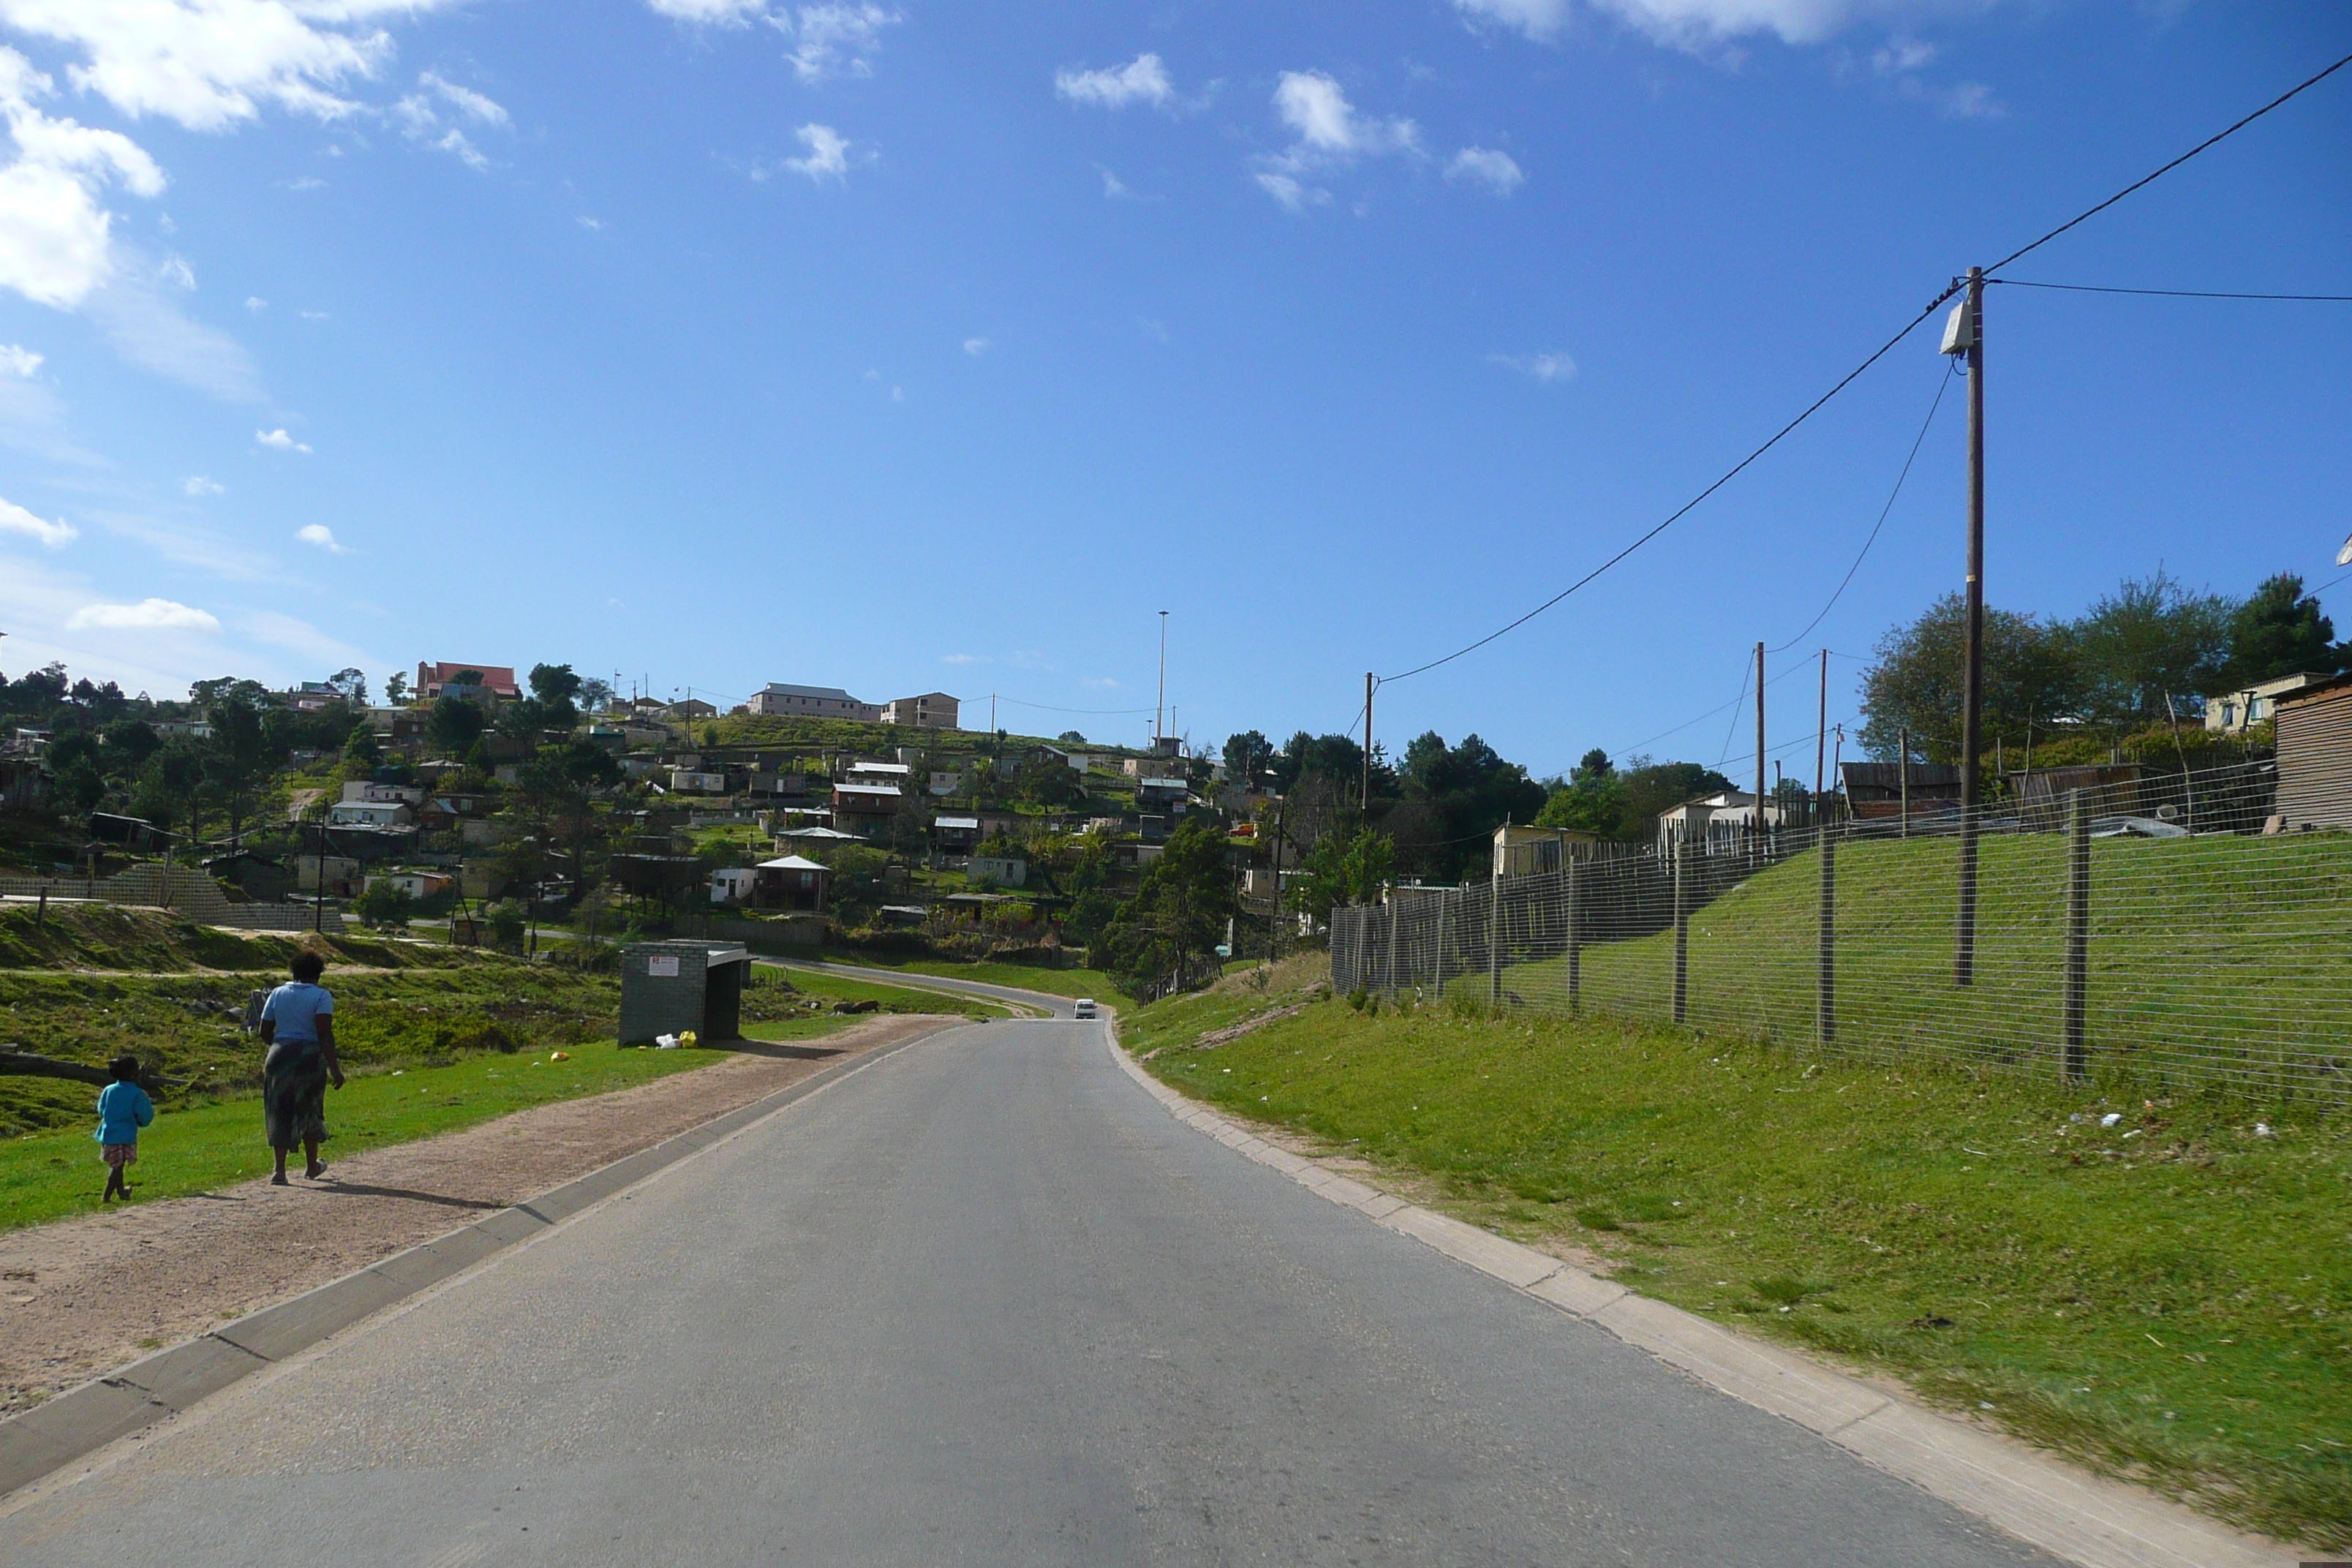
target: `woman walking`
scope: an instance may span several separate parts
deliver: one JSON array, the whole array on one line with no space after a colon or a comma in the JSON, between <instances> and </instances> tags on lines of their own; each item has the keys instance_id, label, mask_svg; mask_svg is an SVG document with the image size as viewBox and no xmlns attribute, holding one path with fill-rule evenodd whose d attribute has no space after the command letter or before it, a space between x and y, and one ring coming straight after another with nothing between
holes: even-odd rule
<instances>
[{"instance_id":1,"label":"woman walking","mask_svg":"<svg viewBox=\"0 0 2352 1568\"><path fill-rule=\"evenodd\" d=\"M333 996L318 984L324 963L317 952L305 950L295 954L289 965L292 980L271 992L263 1008L259 1032L266 1047L264 1100L267 1137L277 1159L272 1184L287 1184L286 1162L290 1151L299 1144L307 1155L306 1177L315 1180L324 1173L318 1146L330 1136L324 1120L323 1096L330 1080L338 1089L344 1085L333 1039Z\"/></svg>"}]
</instances>

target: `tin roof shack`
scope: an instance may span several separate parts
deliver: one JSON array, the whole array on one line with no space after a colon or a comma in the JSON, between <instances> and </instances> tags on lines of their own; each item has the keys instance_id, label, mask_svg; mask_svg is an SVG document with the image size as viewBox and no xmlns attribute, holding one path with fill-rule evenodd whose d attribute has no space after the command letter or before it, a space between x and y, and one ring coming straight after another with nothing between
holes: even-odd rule
<instances>
[{"instance_id":1,"label":"tin roof shack","mask_svg":"<svg viewBox=\"0 0 2352 1568\"><path fill-rule=\"evenodd\" d=\"M691 941L663 941L628 944L622 950L619 1043L624 1046L645 1044L663 1036L692 1031L701 1044L740 1039L740 996L751 957L745 946Z\"/></svg>"},{"instance_id":2,"label":"tin roof shack","mask_svg":"<svg viewBox=\"0 0 2352 1568\"><path fill-rule=\"evenodd\" d=\"M1960 791L1959 771L1955 765L1914 763L1900 763L1845 762L1840 764L1841 776L1851 816L1857 819L1900 819L1906 790L1913 819L1958 814Z\"/></svg>"},{"instance_id":3,"label":"tin roof shack","mask_svg":"<svg viewBox=\"0 0 2352 1568\"><path fill-rule=\"evenodd\" d=\"M842 782L834 785L833 808L837 828L866 837L887 833L898 816L904 799L900 788L894 783Z\"/></svg>"},{"instance_id":4,"label":"tin roof shack","mask_svg":"<svg viewBox=\"0 0 2352 1568\"><path fill-rule=\"evenodd\" d=\"M2277 771L2276 824L2288 832L2320 826L2352 826L2352 674L2276 697L2274 729Z\"/></svg>"},{"instance_id":5,"label":"tin roof shack","mask_svg":"<svg viewBox=\"0 0 2352 1568\"><path fill-rule=\"evenodd\" d=\"M820 863L797 855L789 855L761 862L755 868L752 898L755 908L820 914L825 913L831 871Z\"/></svg>"},{"instance_id":6,"label":"tin roof shack","mask_svg":"<svg viewBox=\"0 0 2352 1568\"><path fill-rule=\"evenodd\" d=\"M255 901L275 902L283 900L294 885L294 873L284 861L240 849L205 860L204 868L210 875L238 889Z\"/></svg>"},{"instance_id":7,"label":"tin roof shack","mask_svg":"<svg viewBox=\"0 0 2352 1568\"><path fill-rule=\"evenodd\" d=\"M943 855L963 856L971 854L978 846L980 832L980 822L978 816L940 815L932 823L932 838L935 848Z\"/></svg>"},{"instance_id":8,"label":"tin roof shack","mask_svg":"<svg viewBox=\"0 0 2352 1568\"><path fill-rule=\"evenodd\" d=\"M2136 786L2142 772L2138 763L2121 763L2072 766L2012 772L2003 776L2021 826L2027 831L2056 831L2065 826L2073 790L2091 790L2095 813L2133 813L2139 807Z\"/></svg>"}]
</instances>

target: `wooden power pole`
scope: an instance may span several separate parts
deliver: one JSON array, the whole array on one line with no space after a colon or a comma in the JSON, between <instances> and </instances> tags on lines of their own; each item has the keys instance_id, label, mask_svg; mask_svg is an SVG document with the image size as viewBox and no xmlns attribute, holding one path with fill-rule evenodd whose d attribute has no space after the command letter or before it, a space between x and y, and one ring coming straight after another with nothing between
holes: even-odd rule
<instances>
[{"instance_id":1,"label":"wooden power pole","mask_svg":"<svg viewBox=\"0 0 2352 1568\"><path fill-rule=\"evenodd\" d=\"M1757 858L1760 864L1765 856L1766 830L1765 803L1766 759L1765 645L1760 639L1756 645L1756 704L1755 840Z\"/></svg>"},{"instance_id":2,"label":"wooden power pole","mask_svg":"<svg viewBox=\"0 0 2352 1568\"><path fill-rule=\"evenodd\" d=\"M1367 672L1364 713L1364 735L1360 809L1368 822L1373 732L1373 705L1375 677L1372 672Z\"/></svg>"},{"instance_id":3,"label":"wooden power pole","mask_svg":"<svg viewBox=\"0 0 2352 1568\"><path fill-rule=\"evenodd\" d=\"M1983 675L1984 382L1983 377L1983 273L1981 268L1970 268L1964 303L1967 325L1965 347L1969 382L1969 483L1964 685L1960 752L1960 838L1958 862L1958 900L1954 982L1958 986L1972 985L1978 905L1979 788L1979 782Z\"/></svg>"}]
</instances>

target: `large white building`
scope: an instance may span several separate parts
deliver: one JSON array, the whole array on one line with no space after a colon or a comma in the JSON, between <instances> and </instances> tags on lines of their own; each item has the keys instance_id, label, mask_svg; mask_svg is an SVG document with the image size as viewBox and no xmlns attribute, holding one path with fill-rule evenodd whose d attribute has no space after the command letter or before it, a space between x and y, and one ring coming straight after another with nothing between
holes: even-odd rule
<instances>
[{"instance_id":1,"label":"large white building","mask_svg":"<svg viewBox=\"0 0 2352 1568\"><path fill-rule=\"evenodd\" d=\"M859 700L842 689L772 682L750 698L748 708L754 714L845 719L871 722L882 720L881 707Z\"/></svg>"}]
</instances>

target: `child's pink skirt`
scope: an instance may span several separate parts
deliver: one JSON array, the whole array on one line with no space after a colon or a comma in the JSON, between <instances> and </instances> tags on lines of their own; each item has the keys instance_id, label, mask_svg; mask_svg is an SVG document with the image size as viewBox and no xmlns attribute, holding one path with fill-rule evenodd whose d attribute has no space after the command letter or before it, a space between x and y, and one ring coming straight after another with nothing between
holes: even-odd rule
<instances>
[{"instance_id":1,"label":"child's pink skirt","mask_svg":"<svg viewBox=\"0 0 2352 1568\"><path fill-rule=\"evenodd\" d=\"M137 1145L133 1143L106 1143L101 1145L102 1160L110 1167L119 1169L138 1161Z\"/></svg>"}]
</instances>

